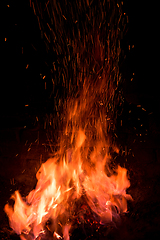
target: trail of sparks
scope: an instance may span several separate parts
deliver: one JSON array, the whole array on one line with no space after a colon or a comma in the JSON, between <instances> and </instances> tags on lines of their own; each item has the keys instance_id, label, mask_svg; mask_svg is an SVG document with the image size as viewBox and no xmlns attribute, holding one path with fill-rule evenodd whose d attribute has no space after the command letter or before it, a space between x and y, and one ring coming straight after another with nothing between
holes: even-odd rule
<instances>
[{"instance_id":1,"label":"trail of sparks","mask_svg":"<svg viewBox=\"0 0 160 240\"><path fill-rule=\"evenodd\" d=\"M46 0L39 3L36 1L32 1L32 6L38 21L42 36L46 45L46 49L51 58L49 64L52 78L53 88L54 103L59 118L61 111L61 106L65 98L71 95L75 97L77 93L82 87L84 79L88 79L88 84L97 80L105 71L106 80L103 91L107 92L106 96L102 95L103 103L106 107L108 112L112 115L110 119L116 118L116 108L121 98L118 86L121 81L121 75L119 69L119 63L121 55L121 48L120 44L126 26L127 18L122 11L123 2L117 1L91 1L87 0L71 1L65 1L65 0L58 2L54 0ZM110 127L114 127L112 120L111 122ZM57 99L57 93L59 97Z\"/></svg>"}]
</instances>

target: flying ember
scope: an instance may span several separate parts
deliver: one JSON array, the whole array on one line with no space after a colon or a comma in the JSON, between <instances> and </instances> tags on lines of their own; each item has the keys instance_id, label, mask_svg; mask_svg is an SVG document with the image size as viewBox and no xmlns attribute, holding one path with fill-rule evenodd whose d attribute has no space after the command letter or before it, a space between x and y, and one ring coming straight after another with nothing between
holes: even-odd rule
<instances>
[{"instance_id":1,"label":"flying ember","mask_svg":"<svg viewBox=\"0 0 160 240\"><path fill-rule=\"evenodd\" d=\"M118 166L114 169L109 166L112 161L110 151L111 147L118 154L118 150L111 140L111 133L115 126L116 116L116 107L120 102L120 98L118 89L121 78L119 71L120 47L120 27L123 26L122 20L122 14L120 10L120 4L116 4L112 5L109 1L97 4L92 3L95 1L81 1L69 6L62 6L54 1L47 1L45 9L52 20L52 27L48 23L50 34L45 33L47 41L51 41L51 35L54 35L54 49L58 60L60 52L64 51L60 81L65 82L66 89L71 92L63 102L63 112L59 115L61 128L58 140L59 147L52 157L42 164L36 175L37 181L36 187L23 199L18 190L11 197L14 201L14 207L6 204L4 209L9 218L10 226L22 239L39 239L49 231L52 233L52 238L69 240L76 221L84 222L93 219L98 225L106 225L117 220L120 214L127 211L127 201L133 198L125 192L130 186L130 182L127 177L127 169ZM71 35L69 25L66 29L62 29L70 17L75 24ZM58 68L54 64L55 83L58 82ZM84 12L85 11L84 22L79 23ZM34 11L36 15L36 7L33 2ZM73 80L67 80L71 76ZM72 77L70 74L71 68L72 70ZM73 9L77 9L75 13Z\"/></svg>"}]
</instances>

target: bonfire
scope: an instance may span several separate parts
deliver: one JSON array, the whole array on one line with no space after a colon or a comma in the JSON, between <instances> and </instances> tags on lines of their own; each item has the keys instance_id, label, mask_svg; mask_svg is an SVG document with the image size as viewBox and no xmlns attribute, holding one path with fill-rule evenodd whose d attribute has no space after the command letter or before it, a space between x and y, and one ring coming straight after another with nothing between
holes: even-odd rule
<instances>
[{"instance_id":1,"label":"bonfire","mask_svg":"<svg viewBox=\"0 0 160 240\"><path fill-rule=\"evenodd\" d=\"M14 207L6 204L4 209L9 218L10 226L22 239L39 239L46 234L47 231L51 231L53 239L62 239L69 240L76 221L83 223L88 222L106 226L111 222L116 222L119 218L121 213L127 213L127 201L133 198L125 192L130 186L130 182L127 176L127 170L118 165L116 168L111 168L112 156L110 153L110 148L118 154L119 151L111 137L116 121L116 106L121 103L121 95L119 89L119 84L121 81L121 75L119 71L119 63L121 51L120 45L121 33L124 22L121 8L122 4L113 4L112 1L103 1L97 5L91 1L81 1L71 4L66 1L62 5L55 1L51 1L45 2L43 11L50 17L51 25L42 18L40 22L41 26L41 30L43 30L45 25L48 26L48 30L42 32L45 37L46 45L48 50L52 38L54 38L53 48L52 51L57 55L57 59L63 53L62 69L60 78L60 69L56 70L56 63L53 64L54 76L55 77L54 84L59 80L64 85L69 93L67 97L63 100L63 111L58 114L62 131L59 131L58 142L59 148L54 152L52 157L42 164L36 175L37 181L36 187L23 199L18 190L10 197L14 200ZM39 7L32 2L33 9L36 15L42 15ZM85 12L84 23L81 18ZM70 69L72 69L72 79L70 75ZM72 24L72 29L72 33L70 27ZM69 23L69 19L73 20ZM65 28L66 24L70 24Z\"/></svg>"}]
</instances>

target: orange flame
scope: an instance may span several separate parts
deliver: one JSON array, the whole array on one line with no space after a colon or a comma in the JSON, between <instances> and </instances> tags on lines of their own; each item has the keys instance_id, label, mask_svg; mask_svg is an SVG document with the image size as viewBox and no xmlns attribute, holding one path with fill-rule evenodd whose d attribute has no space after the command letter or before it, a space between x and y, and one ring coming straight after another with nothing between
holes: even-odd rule
<instances>
[{"instance_id":1,"label":"orange flame","mask_svg":"<svg viewBox=\"0 0 160 240\"><path fill-rule=\"evenodd\" d=\"M113 220L119 213L127 211L127 199L131 199L130 195L126 194L126 190L130 185L127 175L127 170L119 166L114 174L109 167L110 156L108 152L109 144L109 139L103 134L103 127L104 123L101 123L100 119L96 120L95 115L84 123L85 115L91 106L87 104L87 100L90 95L90 91L86 91L82 98L78 99L75 104L70 100L68 107L67 113L68 120L65 119L66 125L65 130L60 142L60 148L53 158L48 159L40 168L36 175L37 181L37 187L29 193L24 201L17 190L12 197L15 200L14 209L6 203L5 210L9 218L11 228L23 238L25 234L32 234L34 239L44 232L46 222L52 219L54 235L57 239L61 237L57 232L59 223L62 226L63 238L69 240L69 231L71 227L73 211L71 206L78 200L80 200L82 196L86 196L86 201L91 210L99 219L99 223L104 224ZM95 109L92 113L96 114Z\"/></svg>"}]
</instances>

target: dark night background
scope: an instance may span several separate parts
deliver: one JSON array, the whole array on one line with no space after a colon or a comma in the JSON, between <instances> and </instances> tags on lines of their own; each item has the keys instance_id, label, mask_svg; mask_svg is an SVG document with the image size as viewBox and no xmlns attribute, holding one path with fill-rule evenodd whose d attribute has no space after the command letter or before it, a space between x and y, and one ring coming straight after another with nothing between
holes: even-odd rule
<instances>
[{"instance_id":1,"label":"dark night background","mask_svg":"<svg viewBox=\"0 0 160 240\"><path fill-rule=\"evenodd\" d=\"M109 235L108 239L117 239L121 233L120 239L156 239L160 232L159 227L160 218L158 214L160 210L159 200L160 194L159 188L160 172L160 116L159 112L160 108L159 92L158 55L158 26L157 13L158 3L146 1L131 1L124 0L124 10L129 17L128 30L124 38L123 45L126 52L126 58L122 67L122 73L125 79L123 86L124 98L124 109L118 121L123 120L123 127L117 126L117 134L120 139L119 141L126 153L116 159L120 164L128 169L131 180L131 184L130 193L133 197L135 201L129 205L129 213L127 217L122 216L122 227L114 232L113 229ZM4 0L2 41L1 46L1 74L0 97L0 110L1 114L0 125L0 176L1 212L11 193L20 188L24 195L35 186L35 174L41 162L46 160L49 153L45 131L45 129L41 126L37 128L36 116L38 116L40 124L44 126L46 113L47 114L52 112L52 102L49 97L52 90L50 71L48 64L50 60L50 56L46 52L45 45L42 38L37 19L33 12L29 0L17 1L9 1ZM10 239L10 233L7 229L7 219L3 212L0 221L1 228L0 233L1 239ZM135 46L128 52L128 45ZM35 139L39 139L39 144L35 144ZM27 168L32 169L28 173ZM27 186L27 182L30 182L30 186ZM24 130L24 125L28 127ZM45 90L45 81L47 87Z\"/></svg>"}]
</instances>

